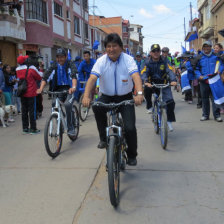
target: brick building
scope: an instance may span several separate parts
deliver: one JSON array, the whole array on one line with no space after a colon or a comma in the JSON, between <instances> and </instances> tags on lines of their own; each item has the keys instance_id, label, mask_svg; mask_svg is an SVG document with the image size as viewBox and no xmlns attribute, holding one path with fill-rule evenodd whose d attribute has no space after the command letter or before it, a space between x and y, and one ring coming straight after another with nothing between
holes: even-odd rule
<instances>
[{"instance_id":1,"label":"brick building","mask_svg":"<svg viewBox=\"0 0 224 224\"><path fill-rule=\"evenodd\" d=\"M89 18L89 23L91 26L95 26L99 28L108 34L113 32L118 33L122 40L124 45L124 49L129 48L130 48L129 44L130 39L130 35L129 28L130 25L128 20L124 20L121 16L117 17L110 17L106 18L102 16L96 16L90 15Z\"/></svg>"}]
</instances>

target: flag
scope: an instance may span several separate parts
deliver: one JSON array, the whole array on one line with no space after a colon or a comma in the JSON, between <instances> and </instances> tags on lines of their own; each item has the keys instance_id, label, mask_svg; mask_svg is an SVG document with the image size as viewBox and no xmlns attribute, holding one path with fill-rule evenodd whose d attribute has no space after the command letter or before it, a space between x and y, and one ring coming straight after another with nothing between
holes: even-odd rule
<instances>
[{"instance_id":1,"label":"flag","mask_svg":"<svg viewBox=\"0 0 224 224\"><path fill-rule=\"evenodd\" d=\"M214 103L220 106L224 106L224 84L221 79L219 74L217 74L217 75L209 79L208 80L212 93L214 99Z\"/></svg>"},{"instance_id":2,"label":"flag","mask_svg":"<svg viewBox=\"0 0 224 224\"><path fill-rule=\"evenodd\" d=\"M182 93L184 93L188 90L191 90L190 82L189 81L188 74L187 70L182 73L181 74L181 83Z\"/></svg>"},{"instance_id":3,"label":"flag","mask_svg":"<svg viewBox=\"0 0 224 224\"><path fill-rule=\"evenodd\" d=\"M100 44L98 40L95 40L93 44L92 50L93 49L94 50L98 49L98 47Z\"/></svg>"},{"instance_id":4,"label":"flag","mask_svg":"<svg viewBox=\"0 0 224 224\"><path fill-rule=\"evenodd\" d=\"M68 50L68 55L67 56L68 60L71 60L72 59L69 48Z\"/></svg>"},{"instance_id":5,"label":"flag","mask_svg":"<svg viewBox=\"0 0 224 224\"><path fill-rule=\"evenodd\" d=\"M189 42L194 41L192 40L198 39L198 35L197 32L193 32L186 41Z\"/></svg>"},{"instance_id":6,"label":"flag","mask_svg":"<svg viewBox=\"0 0 224 224\"><path fill-rule=\"evenodd\" d=\"M182 54L186 52L186 48L183 46L181 46L182 50Z\"/></svg>"}]
</instances>

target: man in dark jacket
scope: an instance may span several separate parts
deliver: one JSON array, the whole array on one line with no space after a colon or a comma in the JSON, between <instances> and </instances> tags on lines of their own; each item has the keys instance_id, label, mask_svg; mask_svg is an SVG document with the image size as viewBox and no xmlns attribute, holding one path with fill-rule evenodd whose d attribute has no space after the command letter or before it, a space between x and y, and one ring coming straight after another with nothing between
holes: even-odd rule
<instances>
[{"instance_id":1,"label":"man in dark jacket","mask_svg":"<svg viewBox=\"0 0 224 224\"><path fill-rule=\"evenodd\" d=\"M73 118L72 107L75 99L73 93L75 92L77 85L77 79L76 75L77 71L75 64L71 61L67 59L67 54L65 49L62 48L58 48L56 54L56 58L57 62L52 63L51 67L44 73L40 88L37 92L40 93L44 90L43 89L47 82L48 78L52 75L52 85L53 91L61 91L68 90L69 94L63 94L59 96L60 100L64 103L67 116L67 123L68 127L67 134L71 136L72 136L76 135L75 130L73 123L74 117Z\"/></svg>"},{"instance_id":2,"label":"man in dark jacket","mask_svg":"<svg viewBox=\"0 0 224 224\"><path fill-rule=\"evenodd\" d=\"M170 84L175 86L177 84L176 82L176 78L173 72L169 69L167 61L164 61L161 56L161 49L159 45L154 43L151 47L151 55L149 59L146 63L146 71L145 88L144 93L145 91L145 96L147 103L148 110L152 107L151 97L154 90L158 95L160 90L156 89L152 89L152 83L159 84L164 84L168 82L169 79ZM168 87L163 89L163 101L167 103L167 120L168 126L170 131L173 131L173 128L171 122L174 122L176 120L174 111L175 105L170 87Z\"/></svg>"}]
</instances>

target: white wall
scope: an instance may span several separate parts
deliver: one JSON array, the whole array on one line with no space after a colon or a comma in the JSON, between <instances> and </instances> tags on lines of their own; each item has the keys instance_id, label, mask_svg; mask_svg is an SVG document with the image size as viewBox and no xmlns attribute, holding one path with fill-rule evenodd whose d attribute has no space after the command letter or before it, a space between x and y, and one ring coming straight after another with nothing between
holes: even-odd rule
<instances>
[{"instance_id":1,"label":"white wall","mask_svg":"<svg viewBox=\"0 0 224 224\"><path fill-rule=\"evenodd\" d=\"M73 2L73 11L80 15L81 17L81 10L80 5L78 5L74 0Z\"/></svg>"},{"instance_id":2,"label":"white wall","mask_svg":"<svg viewBox=\"0 0 224 224\"><path fill-rule=\"evenodd\" d=\"M67 21L67 36L70 40L71 38L71 22Z\"/></svg>"},{"instance_id":3,"label":"white wall","mask_svg":"<svg viewBox=\"0 0 224 224\"><path fill-rule=\"evenodd\" d=\"M59 19L54 16L53 17L53 32L62 36L64 36L64 23L63 21Z\"/></svg>"}]
</instances>

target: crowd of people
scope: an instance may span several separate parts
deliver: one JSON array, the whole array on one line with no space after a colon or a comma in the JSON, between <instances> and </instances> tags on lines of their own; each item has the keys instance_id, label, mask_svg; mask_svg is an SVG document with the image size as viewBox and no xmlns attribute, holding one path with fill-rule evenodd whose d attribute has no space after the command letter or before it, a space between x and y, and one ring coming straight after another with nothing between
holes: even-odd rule
<instances>
[{"instance_id":1,"label":"crowd of people","mask_svg":"<svg viewBox=\"0 0 224 224\"><path fill-rule=\"evenodd\" d=\"M73 119L71 111L72 105L75 100L79 101L80 93L79 91L85 81L85 90L82 103L86 107L90 106L91 98L91 91L94 89L96 82L99 82L100 92L100 96L98 100L105 103L114 102L118 103L124 100L129 100L134 98L136 105L140 105L145 98L146 104L146 113L152 113L152 95L155 91L159 95L158 89L154 88L152 84L171 84L163 90L163 101L166 101L167 122L169 130L173 131L172 122L176 122L175 113L175 103L172 92L171 86L178 91L180 91L180 85L184 99L182 100L192 104L194 97L197 97L197 109L202 108L202 114L201 121L205 121L209 119L210 115L210 103L209 99L211 99L214 119L218 122L223 122L220 113L223 113L224 97L224 57L222 44L215 44L213 48L210 41L205 41L202 46L202 50L196 54L187 51L180 55L177 51L173 57L169 52L169 48L165 47L161 48L159 44L152 44L150 54L146 57L142 57L141 53L137 52L135 58L125 53L123 49L123 44L118 34L112 33L106 36L104 43L106 53L96 60L92 58L90 51L84 51L83 59L78 55L74 61L68 59L66 50L62 48L57 49L56 56L56 61L52 62L49 69L44 70L42 62L34 66L29 60L29 56L19 56L17 59L18 67L11 67L0 62L0 91L1 105L16 105L18 114L22 114L22 127L23 133L35 134L40 132L36 125L37 115L41 116L43 108L42 101L42 93L46 84L49 83L49 89L52 91L61 91L68 90L67 94L62 94L60 100L64 102L66 111L68 128L67 135L74 135ZM129 106L121 108L121 113L123 118L128 148L127 152L129 165L137 165L137 132L135 124L135 111L134 106ZM106 110L94 108L94 112L100 139L98 148L106 148L106 137L105 128L107 124ZM26 93L18 98L17 92L19 81L26 79L27 85ZM15 122L12 116L7 120L10 122ZM217 81L218 85L214 86ZM54 106L54 99L52 102Z\"/></svg>"}]
</instances>

